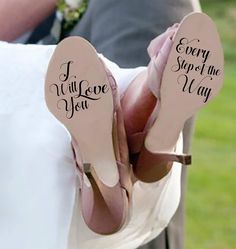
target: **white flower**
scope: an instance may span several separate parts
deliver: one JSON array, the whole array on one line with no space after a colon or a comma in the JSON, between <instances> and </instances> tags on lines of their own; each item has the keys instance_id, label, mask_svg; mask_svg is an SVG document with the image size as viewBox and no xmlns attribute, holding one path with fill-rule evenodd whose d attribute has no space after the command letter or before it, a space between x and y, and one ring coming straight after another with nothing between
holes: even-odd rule
<instances>
[{"instance_id":1,"label":"white flower","mask_svg":"<svg viewBox=\"0 0 236 249\"><path fill-rule=\"evenodd\" d=\"M71 8L75 8L74 9L79 7L82 2L82 0L65 0L65 1Z\"/></svg>"}]
</instances>

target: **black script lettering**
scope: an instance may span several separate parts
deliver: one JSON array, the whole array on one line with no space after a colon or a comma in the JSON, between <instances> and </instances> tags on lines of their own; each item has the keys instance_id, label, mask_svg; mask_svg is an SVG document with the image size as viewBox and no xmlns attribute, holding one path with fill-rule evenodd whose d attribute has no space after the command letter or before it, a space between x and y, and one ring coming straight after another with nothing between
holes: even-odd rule
<instances>
[{"instance_id":1,"label":"black script lettering","mask_svg":"<svg viewBox=\"0 0 236 249\"><path fill-rule=\"evenodd\" d=\"M76 112L77 112L81 110L84 110L89 108L89 105L87 100L78 101L76 102L74 97L72 95L69 100L65 99L60 99L57 103L57 108L61 110L62 109L66 111L66 116L69 120L70 119L74 116L76 110ZM62 105L63 108L59 107Z\"/></svg>"},{"instance_id":2,"label":"black script lettering","mask_svg":"<svg viewBox=\"0 0 236 249\"><path fill-rule=\"evenodd\" d=\"M200 40L198 39L193 39L189 41L187 38L183 37L183 39L182 37L176 47L176 51L181 54L184 53L187 55L191 55L195 57L197 57L201 56L203 60L202 62L205 63L207 60L210 54L210 52L209 50L193 47L187 44L189 44L193 42L200 42Z\"/></svg>"},{"instance_id":3,"label":"black script lettering","mask_svg":"<svg viewBox=\"0 0 236 249\"><path fill-rule=\"evenodd\" d=\"M68 91L71 93L73 93L77 91L76 81L74 80L75 81L70 80L73 78L76 79L76 75L75 77L74 75L69 78L68 82L65 82L57 84L51 84L50 87L50 91L53 92L53 87L55 87L57 96L66 95ZM73 82L70 82L71 81Z\"/></svg>"},{"instance_id":4,"label":"black script lettering","mask_svg":"<svg viewBox=\"0 0 236 249\"><path fill-rule=\"evenodd\" d=\"M98 98L93 97L89 97L93 92L94 94L94 89L98 86L90 87L89 86L89 82L87 80L83 80L79 82L79 91L78 95L75 96L78 97L82 97L92 100L97 100L101 98L102 97L96 97Z\"/></svg>"},{"instance_id":5,"label":"black script lettering","mask_svg":"<svg viewBox=\"0 0 236 249\"><path fill-rule=\"evenodd\" d=\"M181 69L185 69L186 74L190 73L188 72L194 69L194 64L186 62L187 61L180 56L178 56L177 59L177 65L172 66L171 70L175 72L177 72Z\"/></svg>"},{"instance_id":6,"label":"black script lettering","mask_svg":"<svg viewBox=\"0 0 236 249\"><path fill-rule=\"evenodd\" d=\"M206 103L209 97L211 92L211 88L208 88L204 86L201 86L201 84L206 78L210 78L211 81L212 79L212 77L208 76L204 77L199 83L194 82L197 81L194 79L190 80L188 76L185 74L181 74L178 78L177 80L178 84L182 84L183 86L182 91L184 92L189 91L187 92L192 93L196 91L197 95L205 97L204 102Z\"/></svg>"},{"instance_id":7,"label":"black script lettering","mask_svg":"<svg viewBox=\"0 0 236 249\"><path fill-rule=\"evenodd\" d=\"M184 92L188 90L189 93L191 93L195 91L198 86L196 86L193 90L192 87L195 80L193 79L189 84L189 77L185 74L181 74L177 79L178 84L183 84L183 86L182 91Z\"/></svg>"},{"instance_id":8,"label":"black script lettering","mask_svg":"<svg viewBox=\"0 0 236 249\"><path fill-rule=\"evenodd\" d=\"M109 88L107 84L104 84L102 87L102 91L104 94L108 92L109 90Z\"/></svg>"},{"instance_id":9,"label":"black script lettering","mask_svg":"<svg viewBox=\"0 0 236 249\"><path fill-rule=\"evenodd\" d=\"M59 87L57 84L51 84L49 87L50 91L53 92L53 89L51 88L55 87L57 96L60 96L60 92Z\"/></svg>"},{"instance_id":10,"label":"black script lettering","mask_svg":"<svg viewBox=\"0 0 236 249\"><path fill-rule=\"evenodd\" d=\"M204 102L206 103L209 97L211 92L211 88L203 87L205 86L200 86L197 91L197 94L205 97Z\"/></svg>"},{"instance_id":11,"label":"black script lettering","mask_svg":"<svg viewBox=\"0 0 236 249\"><path fill-rule=\"evenodd\" d=\"M65 82L68 78L70 73L70 65L74 62L72 61L68 61L68 62L61 64L60 69L61 69L64 65L66 69L66 72L65 73L61 73L59 76L60 81L61 81Z\"/></svg>"},{"instance_id":12,"label":"black script lettering","mask_svg":"<svg viewBox=\"0 0 236 249\"><path fill-rule=\"evenodd\" d=\"M219 76L220 74L220 69L216 69L213 65L210 65L208 69L208 74L210 75L214 75Z\"/></svg>"},{"instance_id":13,"label":"black script lettering","mask_svg":"<svg viewBox=\"0 0 236 249\"><path fill-rule=\"evenodd\" d=\"M102 95L107 93L110 90L108 84L97 84L91 83L86 80L77 80L77 75L70 75L71 69L71 65L74 61L70 61L61 64L60 69L64 72L59 74L59 83L50 85L50 91L57 95L58 97L62 97L57 101L57 108L60 110L64 110L68 119L70 119L74 116L75 112L77 112L81 110L85 110L89 108L90 101L95 101L101 99Z\"/></svg>"}]
</instances>

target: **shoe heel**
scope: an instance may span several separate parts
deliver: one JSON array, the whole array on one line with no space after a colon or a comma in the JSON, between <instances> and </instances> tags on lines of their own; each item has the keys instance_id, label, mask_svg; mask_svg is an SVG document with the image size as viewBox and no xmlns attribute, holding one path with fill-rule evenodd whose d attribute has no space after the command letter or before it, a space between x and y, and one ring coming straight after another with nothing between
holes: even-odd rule
<instances>
[{"instance_id":1,"label":"shoe heel","mask_svg":"<svg viewBox=\"0 0 236 249\"><path fill-rule=\"evenodd\" d=\"M84 163L83 166L84 172L88 178L91 178L92 176L91 172L92 170L91 164L89 163Z\"/></svg>"},{"instance_id":2,"label":"shoe heel","mask_svg":"<svg viewBox=\"0 0 236 249\"><path fill-rule=\"evenodd\" d=\"M91 185L94 195L95 195L94 198L98 199L96 200L103 199L103 192L107 191L110 188L102 182L97 176L95 171L91 165L90 163L83 163L83 171L86 176L88 180Z\"/></svg>"},{"instance_id":3,"label":"shoe heel","mask_svg":"<svg viewBox=\"0 0 236 249\"><path fill-rule=\"evenodd\" d=\"M45 99L48 107L52 114L66 127L72 138L72 145L76 149L73 151L76 165L76 172L79 176L80 184L80 205L82 216L85 222L92 231L101 234L111 234L117 232L122 226L127 216L128 208L128 199L122 186L114 148L113 133L113 118L117 108L118 94L115 90L116 84L111 83L111 75L107 73L105 67L101 62L94 48L85 40L79 37L70 37L63 40L56 48L51 59L49 64L45 82ZM73 104L73 107L68 110L67 106ZM83 94L80 92L83 87Z\"/></svg>"},{"instance_id":4,"label":"shoe heel","mask_svg":"<svg viewBox=\"0 0 236 249\"><path fill-rule=\"evenodd\" d=\"M120 201L121 200L125 200L125 190L120 191L120 183L119 183L112 187L108 186L101 181L97 176L95 171L90 163L83 163L83 170L89 182L90 186L87 185L85 179L83 179L83 185L81 193L82 204L82 208L81 210L86 222L92 230L96 232L99 231L99 234L106 235L112 234L120 230L124 223L127 215L125 206L129 205ZM104 217L106 217L106 224L104 227ZM116 197L114 200L114 196Z\"/></svg>"}]
</instances>

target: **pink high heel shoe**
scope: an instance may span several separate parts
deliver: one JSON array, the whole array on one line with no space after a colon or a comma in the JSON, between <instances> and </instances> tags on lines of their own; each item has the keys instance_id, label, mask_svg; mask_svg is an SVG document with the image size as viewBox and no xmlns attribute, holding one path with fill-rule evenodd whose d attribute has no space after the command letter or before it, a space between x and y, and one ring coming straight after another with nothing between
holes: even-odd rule
<instances>
[{"instance_id":1,"label":"pink high heel shoe","mask_svg":"<svg viewBox=\"0 0 236 249\"><path fill-rule=\"evenodd\" d=\"M99 234L113 234L122 228L127 221L129 216L129 208L132 189L132 185L130 177L130 167L128 157L128 148L126 142L126 137L122 115L116 83L110 72L105 67L103 63L99 58L94 48L85 40L79 37L71 37L65 39L58 44L50 61L46 77L45 86L45 95L47 106L52 113L67 129L70 132L72 140L71 144L73 149L77 172L80 179L81 212L85 222L91 230Z\"/></svg>"},{"instance_id":2,"label":"pink high heel shoe","mask_svg":"<svg viewBox=\"0 0 236 249\"><path fill-rule=\"evenodd\" d=\"M157 99L157 104L143 131L132 135L128 137L131 160L133 167L133 172L136 178L145 182L153 182L161 179L169 173L174 162L178 162L186 165L191 164L191 156L183 154L176 154L175 149L177 140L186 120L196 113L201 108L217 95L221 88L223 83L224 63L223 52L218 34L215 26L211 19L206 15L201 13L192 13L184 18L179 25L175 25L162 35L151 42L148 51L151 57L151 61L148 67L148 75L147 82L150 90ZM128 101L128 96L124 96Z\"/></svg>"}]
</instances>

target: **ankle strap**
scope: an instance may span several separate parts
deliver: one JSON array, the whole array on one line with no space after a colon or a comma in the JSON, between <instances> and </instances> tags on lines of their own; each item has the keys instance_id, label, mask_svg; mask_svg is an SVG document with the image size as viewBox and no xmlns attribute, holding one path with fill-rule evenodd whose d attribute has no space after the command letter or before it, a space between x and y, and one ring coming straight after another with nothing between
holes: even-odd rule
<instances>
[{"instance_id":1,"label":"ankle strap","mask_svg":"<svg viewBox=\"0 0 236 249\"><path fill-rule=\"evenodd\" d=\"M139 157L139 162L142 157L143 157L150 162L154 163L153 164L157 163L178 162L179 162L185 165L190 165L191 163L191 155L187 154L178 154L174 152L162 152L154 153L147 150L144 144L144 142L147 132L138 132L140 133L136 133L129 137L128 142L129 140L129 148L131 155L132 153L131 160L133 157L133 159L137 158L137 154L139 154L138 159Z\"/></svg>"},{"instance_id":2,"label":"ankle strap","mask_svg":"<svg viewBox=\"0 0 236 249\"><path fill-rule=\"evenodd\" d=\"M154 153L147 150L144 145L144 147L142 149L141 153L139 154L137 163L136 167L138 167L138 164L143 165L143 164L147 164L146 162L151 165L159 165L168 163L173 162L178 162L185 165L190 165L192 160L191 159L191 155L185 154L179 154L166 152L162 152Z\"/></svg>"}]
</instances>

